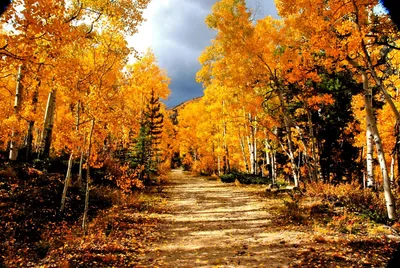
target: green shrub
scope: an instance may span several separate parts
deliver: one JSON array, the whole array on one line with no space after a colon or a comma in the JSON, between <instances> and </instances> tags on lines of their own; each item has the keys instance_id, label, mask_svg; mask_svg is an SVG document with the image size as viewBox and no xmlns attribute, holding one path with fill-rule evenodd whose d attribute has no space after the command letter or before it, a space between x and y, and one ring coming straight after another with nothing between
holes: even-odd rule
<instances>
[{"instance_id":1,"label":"green shrub","mask_svg":"<svg viewBox=\"0 0 400 268\"><path fill-rule=\"evenodd\" d=\"M256 176L258 175L244 174L240 174L242 175L238 177L239 182L243 184L267 184L271 183L270 179L266 177Z\"/></svg>"},{"instance_id":2,"label":"green shrub","mask_svg":"<svg viewBox=\"0 0 400 268\"><path fill-rule=\"evenodd\" d=\"M235 181L236 179L242 184L269 184L272 182L269 178L256 175L243 173L235 172L236 173L225 174L220 176L222 182L227 183L231 183Z\"/></svg>"},{"instance_id":3,"label":"green shrub","mask_svg":"<svg viewBox=\"0 0 400 268\"><path fill-rule=\"evenodd\" d=\"M234 174L223 174L225 175L221 175L219 176L222 182L227 183L232 183L234 182L236 178Z\"/></svg>"}]
</instances>

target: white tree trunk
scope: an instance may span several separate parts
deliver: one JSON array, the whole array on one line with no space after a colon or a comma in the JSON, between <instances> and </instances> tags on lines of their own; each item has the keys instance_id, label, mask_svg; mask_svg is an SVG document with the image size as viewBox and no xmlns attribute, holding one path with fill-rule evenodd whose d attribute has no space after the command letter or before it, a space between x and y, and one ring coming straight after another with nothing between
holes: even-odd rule
<instances>
[{"instance_id":1,"label":"white tree trunk","mask_svg":"<svg viewBox=\"0 0 400 268\"><path fill-rule=\"evenodd\" d=\"M70 185L71 179L71 173L73 156L73 152L71 152L69 160L68 165L66 176L64 183L64 187L63 190L61 203L60 210L61 214L64 211L65 207L66 197L69 185Z\"/></svg>"},{"instance_id":2,"label":"white tree trunk","mask_svg":"<svg viewBox=\"0 0 400 268\"><path fill-rule=\"evenodd\" d=\"M218 172L219 177L221 174L221 162L219 153L217 158Z\"/></svg>"},{"instance_id":3,"label":"white tree trunk","mask_svg":"<svg viewBox=\"0 0 400 268\"><path fill-rule=\"evenodd\" d=\"M366 149L367 147L366 154L366 185L368 188L372 188L375 186L374 171L374 155L373 157L374 149L373 142L374 138L372 134L371 127L371 120L367 113L366 120L367 124L366 129ZM371 97L370 96L366 96L366 101L370 102L371 101Z\"/></svg>"},{"instance_id":4,"label":"white tree trunk","mask_svg":"<svg viewBox=\"0 0 400 268\"><path fill-rule=\"evenodd\" d=\"M367 92L365 92L364 97L365 105L365 109L368 117L370 118L372 135L373 135L377 151L378 159L382 175L384 192L387 210L388 218L393 220L396 216L395 205L394 198L391 191L390 179L388 173L386 161L384 151L379 133L373 113L371 103ZM366 72L362 70L362 75L364 86L364 88L368 88L368 78Z\"/></svg>"},{"instance_id":5,"label":"white tree trunk","mask_svg":"<svg viewBox=\"0 0 400 268\"><path fill-rule=\"evenodd\" d=\"M252 136L253 140L253 150L254 168L254 173L252 174L256 174L258 169L257 156L257 118L255 115L253 122L253 132Z\"/></svg>"},{"instance_id":6,"label":"white tree trunk","mask_svg":"<svg viewBox=\"0 0 400 268\"><path fill-rule=\"evenodd\" d=\"M395 155L393 154L391 158L391 162L390 177L391 186L394 186L395 180L394 182L395 172Z\"/></svg>"},{"instance_id":7,"label":"white tree trunk","mask_svg":"<svg viewBox=\"0 0 400 268\"><path fill-rule=\"evenodd\" d=\"M18 118L18 113L20 109L22 97L22 85L21 81L23 77L22 70L23 69L22 65L20 65L18 71L17 79L16 84L16 90L14 106L14 113ZM11 136L10 148L9 159L13 161L17 160L19 147L17 141L14 139L16 139L18 135L17 131L13 128Z\"/></svg>"},{"instance_id":8,"label":"white tree trunk","mask_svg":"<svg viewBox=\"0 0 400 268\"><path fill-rule=\"evenodd\" d=\"M244 163L245 165L246 171L248 174L249 170L249 165L247 160L247 156L246 155L244 142L240 132L240 126L239 129L239 140L242 154Z\"/></svg>"},{"instance_id":9,"label":"white tree trunk","mask_svg":"<svg viewBox=\"0 0 400 268\"><path fill-rule=\"evenodd\" d=\"M249 158L250 172L252 174L254 174L254 156L253 149L254 151L253 144L251 141L251 139L248 135L247 138L249 154Z\"/></svg>"},{"instance_id":10,"label":"white tree trunk","mask_svg":"<svg viewBox=\"0 0 400 268\"><path fill-rule=\"evenodd\" d=\"M265 141L266 160L266 162L268 169L269 176L272 181L272 185L275 185L276 181L276 177L275 160L275 154L268 140L268 138L266 138Z\"/></svg>"},{"instance_id":11,"label":"white tree trunk","mask_svg":"<svg viewBox=\"0 0 400 268\"><path fill-rule=\"evenodd\" d=\"M83 169L84 153L84 149L86 146L86 134L84 137L83 146L81 148L80 160L79 164L78 179L78 184L81 184L82 183Z\"/></svg>"},{"instance_id":12,"label":"white tree trunk","mask_svg":"<svg viewBox=\"0 0 400 268\"><path fill-rule=\"evenodd\" d=\"M287 119L286 120L286 115L284 115L284 121L286 129L287 135L288 149L288 153L291 163L292 167L292 171L294 182L296 187L299 187L298 170L298 166L297 166L293 151L291 129Z\"/></svg>"},{"instance_id":13,"label":"white tree trunk","mask_svg":"<svg viewBox=\"0 0 400 268\"><path fill-rule=\"evenodd\" d=\"M49 94L45 113L43 130L41 142L40 155L48 155L50 150L51 142L52 131L53 127L55 110L55 105L56 93L53 89Z\"/></svg>"}]
</instances>

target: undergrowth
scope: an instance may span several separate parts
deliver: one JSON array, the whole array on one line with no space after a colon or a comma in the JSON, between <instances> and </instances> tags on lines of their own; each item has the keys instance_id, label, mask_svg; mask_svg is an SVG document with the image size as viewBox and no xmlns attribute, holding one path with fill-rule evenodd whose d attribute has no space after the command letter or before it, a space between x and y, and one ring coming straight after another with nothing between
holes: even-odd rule
<instances>
[{"instance_id":1,"label":"undergrowth","mask_svg":"<svg viewBox=\"0 0 400 268\"><path fill-rule=\"evenodd\" d=\"M62 215L59 211L64 179L64 174L54 173L39 170L30 165L3 165L0 170L0 267L22 267L31 266L47 258L58 250L66 254L64 259L68 259L66 248L79 245L83 237L81 226L85 195L84 186L74 183L68 190L65 212ZM113 230L118 230L122 227L116 222L122 217L115 212L119 209L144 213L152 210L155 204L160 205L160 200L154 195L143 193L124 194L117 188L98 184L94 184L90 190L89 215L89 237L96 238L103 236L107 237L111 235ZM77 263L71 263L73 267L78 267ZM64 264L57 263L58 267Z\"/></svg>"}]
</instances>

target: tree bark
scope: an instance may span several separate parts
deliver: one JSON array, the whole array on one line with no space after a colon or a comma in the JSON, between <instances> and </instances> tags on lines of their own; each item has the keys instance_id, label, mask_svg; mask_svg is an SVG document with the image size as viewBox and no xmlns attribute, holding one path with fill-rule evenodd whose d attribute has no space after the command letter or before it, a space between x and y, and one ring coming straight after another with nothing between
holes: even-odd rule
<instances>
[{"instance_id":1,"label":"tree bark","mask_svg":"<svg viewBox=\"0 0 400 268\"><path fill-rule=\"evenodd\" d=\"M64 185L61 202L60 211L62 214L65 208L66 197L68 188L71 182L71 173L73 156L73 152L71 152L69 160L68 165L66 176L64 183Z\"/></svg>"},{"instance_id":2,"label":"tree bark","mask_svg":"<svg viewBox=\"0 0 400 268\"><path fill-rule=\"evenodd\" d=\"M78 183L80 184L82 183L83 169L84 153L84 149L82 149L86 147L86 134L84 137L83 145L81 149L80 160L79 164L78 179Z\"/></svg>"},{"instance_id":3,"label":"tree bark","mask_svg":"<svg viewBox=\"0 0 400 268\"><path fill-rule=\"evenodd\" d=\"M253 125L253 132L252 136L253 140L253 151L254 157L253 155L254 161L254 174L257 174L258 167L257 158L257 118L258 117L254 116Z\"/></svg>"},{"instance_id":4,"label":"tree bark","mask_svg":"<svg viewBox=\"0 0 400 268\"><path fill-rule=\"evenodd\" d=\"M276 167L275 163L276 161L275 157L275 153L270 143L269 142L268 138L265 139L265 144L266 156L268 172L273 185L275 185L276 181Z\"/></svg>"},{"instance_id":5,"label":"tree bark","mask_svg":"<svg viewBox=\"0 0 400 268\"><path fill-rule=\"evenodd\" d=\"M28 128L25 146L26 146L26 156L25 154L26 161L30 161L30 158L32 153L33 133L35 121L33 120L32 120L28 122ZM36 114L38 99L39 89L41 84L41 80L39 78L38 74L37 74L35 79L37 83L32 97L32 107L33 105L32 113ZM40 68L40 66L37 71L39 74Z\"/></svg>"},{"instance_id":6,"label":"tree bark","mask_svg":"<svg viewBox=\"0 0 400 268\"><path fill-rule=\"evenodd\" d=\"M88 214L89 202L90 186L91 182L90 181L90 158L91 154L92 138L95 122L93 118L92 121L89 137L89 141L87 159L86 161L87 165L86 184L85 201L84 214L83 213L82 229L84 230L84 234L85 236L88 232L88 227L87 222Z\"/></svg>"},{"instance_id":7,"label":"tree bark","mask_svg":"<svg viewBox=\"0 0 400 268\"><path fill-rule=\"evenodd\" d=\"M245 147L243 139L242 135L241 137L240 126L239 128L239 140L242 154L245 165L246 171L246 173L249 173L249 165L247 159L246 153L245 151Z\"/></svg>"},{"instance_id":8,"label":"tree bark","mask_svg":"<svg viewBox=\"0 0 400 268\"><path fill-rule=\"evenodd\" d=\"M253 145L251 141L251 139L248 135L247 137L247 139L249 154L249 160L250 170L250 174L254 174L255 170L254 172L254 156L253 149L254 151Z\"/></svg>"},{"instance_id":9,"label":"tree bark","mask_svg":"<svg viewBox=\"0 0 400 268\"><path fill-rule=\"evenodd\" d=\"M55 110L55 105L56 93L53 89L49 94L46 109L44 120L43 135L42 133L41 147L39 153L39 157L45 157L49 155L51 144L52 131L53 127Z\"/></svg>"},{"instance_id":10,"label":"tree bark","mask_svg":"<svg viewBox=\"0 0 400 268\"><path fill-rule=\"evenodd\" d=\"M373 114L372 107L369 96L368 97L368 92L364 92L365 109L368 117L370 118L371 125L371 129L377 151L378 159L382 175L383 181L383 186L385 199L386 203L388 218L393 220L396 216L396 214L394 198L391 191L390 179L388 173L386 161L382 144L378 129L376 123L376 121ZM363 80L364 88L368 88L368 78L366 72L362 70L362 76Z\"/></svg>"},{"instance_id":11,"label":"tree bark","mask_svg":"<svg viewBox=\"0 0 400 268\"><path fill-rule=\"evenodd\" d=\"M395 186L394 182L396 181L394 181L395 175L395 155L392 155L391 159L390 172L390 178L391 186L393 187Z\"/></svg>"},{"instance_id":12,"label":"tree bark","mask_svg":"<svg viewBox=\"0 0 400 268\"><path fill-rule=\"evenodd\" d=\"M366 149L367 147L366 154L366 185L368 188L372 188L375 186L374 171L374 155L373 157L374 149L373 145L374 141L374 138L372 134L371 127L371 119L368 115L368 113L367 112L366 119L367 124L366 127ZM367 95L365 97L365 101L367 101L371 103L372 95L371 90L369 89L364 89Z\"/></svg>"},{"instance_id":13,"label":"tree bark","mask_svg":"<svg viewBox=\"0 0 400 268\"><path fill-rule=\"evenodd\" d=\"M17 79L16 84L16 90L14 106L14 114L18 119L19 122L19 118L18 114L20 110L22 98L22 85L21 81L23 77L22 71L23 67L24 66L20 65L18 71ZM11 136L10 149L9 158L12 162L17 160L19 148L18 143L16 140L19 133L14 129L13 128Z\"/></svg>"}]
</instances>

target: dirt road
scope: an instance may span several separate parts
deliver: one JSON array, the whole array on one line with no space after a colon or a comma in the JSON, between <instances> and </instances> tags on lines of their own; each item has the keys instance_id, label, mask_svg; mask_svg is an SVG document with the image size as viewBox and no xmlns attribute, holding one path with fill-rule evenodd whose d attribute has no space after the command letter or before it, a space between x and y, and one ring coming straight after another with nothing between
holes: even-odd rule
<instances>
[{"instance_id":1,"label":"dirt road","mask_svg":"<svg viewBox=\"0 0 400 268\"><path fill-rule=\"evenodd\" d=\"M265 200L253 190L247 190L232 184L225 184L205 178L186 175L181 170L173 170L170 174L170 181L164 190L168 200L167 214L162 215L161 226L163 237L159 244L152 245L150 251L146 253L143 261L150 266L173 267L287 267L293 259L295 251L304 236L301 232L285 230L283 233L280 228L276 228L271 221L271 217L265 204Z\"/></svg>"}]
</instances>

